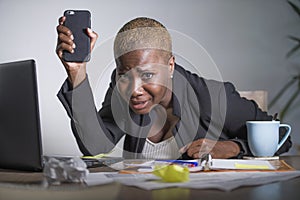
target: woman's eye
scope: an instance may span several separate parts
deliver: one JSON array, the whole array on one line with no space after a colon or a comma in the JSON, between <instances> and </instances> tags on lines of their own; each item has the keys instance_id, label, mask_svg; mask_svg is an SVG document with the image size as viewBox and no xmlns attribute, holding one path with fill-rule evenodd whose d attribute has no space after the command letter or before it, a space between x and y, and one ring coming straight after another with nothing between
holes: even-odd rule
<instances>
[{"instance_id":1,"label":"woman's eye","mask_svg":"<svg viewBox=\"0 0 300 200\"><path fill-rule=\"evenodd\" d=\"M119 79L122 80L128 80L129 78L128 74L119 74Z\"/></svg>"},{"instance_id":2,"label":"woman's eye","mask_svg":"<svg viewBox=\"0 0 300 200\"><path fill-rule=\"evenodd\" d=\"M128 74L119 74L119 81L124 82L128 82L130 78Z\"/></svg>"},{"instance_id":3,"label":"woman's eye","mask_svg":"<svg viewBox=\"0 0 300 200\"><path fill-rule=\"evenodd\" d=\"M142 76L143 81L144 80L151 79L153 77L153 73L143 73Z\"/></svg>"}]
</instances>

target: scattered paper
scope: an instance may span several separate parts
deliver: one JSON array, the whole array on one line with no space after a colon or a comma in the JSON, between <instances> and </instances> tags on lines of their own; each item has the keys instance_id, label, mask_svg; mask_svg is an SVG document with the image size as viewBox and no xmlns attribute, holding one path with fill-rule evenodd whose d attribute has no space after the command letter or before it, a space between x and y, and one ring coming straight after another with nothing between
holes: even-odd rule
<instances>
[{"instance_id":1,"label":"scattered paper","mask_svg":"<svg viewBox=\"0 0 300 200\"><path fill-rule=\"evenodd\" d=\"M152 190L173 187L177 187L199 189L216 189L224 191L230 191L242 186L253 186L265 184L292 179L300 176L300 171L293 171L289 172L209 172L191 173L189 178L190 180L186 182L176 183L167 183L160 180L155 180L151 180L150 176L147 178L143 177L139 180L138 175L144 175L146 174L136 174L135 179L128 179L124 178L120 182L128 186L134 186L143 189L148 190ZM147 174L148 175L152 174Z\"/></svg>"},{"instance_id":2,"label":"scattered paper","mask_svg":"<svg viewBox=\"0 0 300 200\"><path fill-rule=\"evenodd\" d=\"M107 177L105 174L108 174L104 172L99 172L97 173L89 173L87 176L85 181L88 186L90 186L101 185L110 183L114 181L113 179ZM112 172L108 173L111 174L112 174Z\"/></svg>"},{"instance_id":3,"label":"scattered paper","mask_svg":"<svg viewBox=\"0 0 300 200\"><path fill-rule=\"evenodd\" d=\"M245 160L223 159L212 159L211 169L215 169L217 170L216 172L212 171L204 172L202 166L188 168L189 172L198 172L196 173L189 173L188 180L184 182L165 181L159 177L151 173L155 167L155 162L152 160L128 162L128 161L116 163L115 167L121 170L131 168L136 168L137 172L151 172L149 173L135 173L131 174L111 173L90 173L88 176L86 181L87 185L95 185L111 183L115 181L128 186L132 186L147 190L152 190L171 187L177 187L199 189L216 189L224 191L230 191L242 186L253 186L266 184L281 181L288 180L293 178L300 177L300 171L279 171L275 170L280 166L273 166L269 161L257 160ZM229 169L237 170L239 171L230 171L222 172L216 169ZM250 168L256 171L249 171ZM241 171L240 169L245 169L245 171ZM176 166L172 164L168 166ZM260 171L265 169L267 171Z\"/></svg>"},{"instance_id":4,"label":"scattered paper","mask_svg":"<svg viewBox=\"0 0 300 200\"><path fill-rule=\"evenodd\" d=\"M195 189L216 189L224 191L230 191L243 186L254 186L292 179L300 176L300 171L290 171L288 172L210 172L190 173L189 177L189 181L185 182L175 182L177 183L164 182L158 177L152 174L132 174L104 173L103 172L97 173L90 173L87 177L86 183L90 186L106 184L110 183L115 181L128 186L132 186L147 190L151 190L174 187L190 188Z\"/></svg>"}]
</instances>

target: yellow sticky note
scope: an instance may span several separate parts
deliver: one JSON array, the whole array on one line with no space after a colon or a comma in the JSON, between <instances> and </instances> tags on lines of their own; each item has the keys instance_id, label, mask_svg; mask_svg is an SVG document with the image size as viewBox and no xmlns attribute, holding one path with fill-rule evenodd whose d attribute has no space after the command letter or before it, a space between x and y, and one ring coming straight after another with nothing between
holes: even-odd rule
<instances>
[{"instance_id":1,"label":"yellow sticky note","mask_svg":"<svg viewBox=\"0 0 300 200\"><path fill-rule=\"evenodd\" d=\"M189 180L189 169L186 167L173 164L169 165L165 165L155 166L155 168L153 172L153 174L159 177L161 177L164 182L184 182Z\"/></svg>"},{"instance_id":2,"label":"yellow sticky note","mask_svg":"<svg viewBox=\"0 0 300 200\"><path fill-rule=\"evenodd\" d=\"M270 169L268 165L255 165L247 164L235 163L235 168L238 169Z\"/></svg>"},{"instance_id":3,"label":"yellow sticky note","mask_svg":"<svg viewBox=\"0 0 300 200\"><path fill-rule=\"evenodd\" d=\"M94 156L83 156L80 158L91 159L99 159L103 157L107 156L115 150L113 148L113 150L107 153L101 153Z\"/></svg>"},{"instance_id":4,"label":"yellow sticky note","mask_svg":"<svg viewBox=\"0 0 300 200\"><path fill-rule=\"evenodd\" d=\"M94 156L83 156L80 158L91 159L99 159L108 155L110 153L104 154L105 153L101 154L98 154Z\"/></svg>"}]
</instances>

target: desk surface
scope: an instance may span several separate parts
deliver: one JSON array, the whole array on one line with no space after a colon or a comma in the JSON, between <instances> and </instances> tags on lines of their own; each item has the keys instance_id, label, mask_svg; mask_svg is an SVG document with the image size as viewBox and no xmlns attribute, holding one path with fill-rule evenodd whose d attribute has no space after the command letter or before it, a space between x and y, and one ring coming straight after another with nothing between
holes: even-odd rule
<instances>
[{"instance_id":1,"label":"desk surface","mask_svg":"<svg viewBox=\"0 0 300 200\"><path fill-rule=\"evenodd\" d=\"M32 199L30 200L41 199L45 200L52 199L74 200L107 199L141 199L145 200L156 199L178 199L182 200L189 199L203 199L207 200L214 199L228 199L233 200L237 199L250 200L269 199L276 200L283 199L294 200L299 200L300 196L300 178L258 186L242 187L229 192L225 192L217 190L201 190L181 188L170 188L150 191L144 190L134 187L125 186L118 183L113 183L105 185L90 187L78 184L67 184L63 186L44 188L41 183L43 179L42 173L33 173L0 171L0 200L21 199ZM300 156L284 156L279 158L284 160L296 169L300 171Z\"/></svg>"}]
</instances>

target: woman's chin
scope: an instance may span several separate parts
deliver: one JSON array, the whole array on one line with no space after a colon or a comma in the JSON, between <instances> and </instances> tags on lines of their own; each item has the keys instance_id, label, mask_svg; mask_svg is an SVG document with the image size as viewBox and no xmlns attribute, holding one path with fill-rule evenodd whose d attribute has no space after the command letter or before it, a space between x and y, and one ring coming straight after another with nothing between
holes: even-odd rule
<instances>
[{"instance_id":1,"label":"woman's chin","mask_svg":"<svg viewBox=\"0 0 300 200\"><path fill-rule=\"evenodd\" d=\"M148 109L135 109L131 108L134 113L142 115L145 114L147 114L151 111Z\"/></svg>"}]
</instances>

